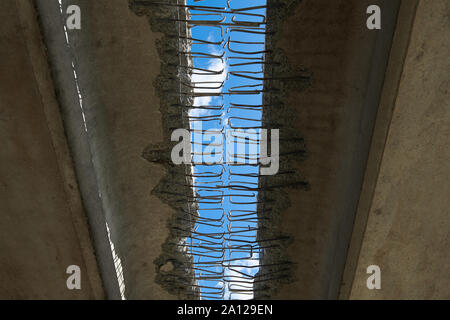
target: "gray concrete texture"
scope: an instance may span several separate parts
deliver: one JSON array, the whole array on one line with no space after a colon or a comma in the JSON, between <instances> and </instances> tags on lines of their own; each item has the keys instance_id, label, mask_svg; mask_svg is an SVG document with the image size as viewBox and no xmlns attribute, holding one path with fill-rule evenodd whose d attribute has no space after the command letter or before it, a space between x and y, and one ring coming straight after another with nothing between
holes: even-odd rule
<instances>
[{"instance_id":1,"label":"gray concrete texture","mask_svg":"<svg viewBox=\"0 0 450 320\"><path fill-rule=\"evenodd\" d=\"M421 0L418 5L397 97L395 103L371 206L350 296L351 299L450 299L450 281L448 275L450 271L449 238L450 222L449 218L450 196L450 92L450 62L449 58L450 40L448 33L450 29L450 2L446 0ZM366 283L368 276L365 269L370 265L378 265L381 269L381 290L367 290Z\"/></svg>"},{"instance_id":2,"label":"gray concrete texture","mask_svg":"<svg viewBox=\"0 0 450 320\"><path fill-rule=\"evenodd\" d=\"M310 184L309 190L288 190L291 206L281 214L281 232L293 235L294 241L286 250L290 260L297 265L293 282L281 287L273 299L337 299L350 239L372 133L399 5L399 1L303 0L285 21L278 39L278 46L284 50L293 68L304 68L312 74L312 85L305 91L290 91L285 101L296 113L295 128L305 139L307 157L297 168ZM379 31L369 31L366 26L366 9L371 4L378 4L383 10L383 28Z\"/></svg>"},{"instance_id":3,"label":"gray concrete texture","mask_svg":"<svg viewBox=\"0 0 450 320\"><path fill-rule=\"evenodd\" d=\"M70 149L79 185L81 196L85 210L87 216L94 248L107 299L120 299L119 286L107 231L105 214L101 197L100 199L97 177L92 158L92 149L84 121L85 116L81 109L77 84L72 65L77 63L70 47L67 42L63 27L65 18L61 14L59 3L55 1L37 0L35 3L42 34L44 39L52 76L67 139Z\"/></svg>"},{"instance_id":4,"label":"gray concrete texture","mask_svg":"<svg viewBox=\"0 0 450 320\"><path fill-rule=\"evenodd\" d=\"M82 13L82 29L69 32L71 48L66 47L57 1L36 0L51 67L50 76L31 0L5 0L1 2L0 55L0 134L6 145L0 150L1 204L2 222L0 226L0 298L118 298L118 288L104 222L108 222L113 240L124 270L127 299L174 299L178 298L154 281L157 275L156 261L169 234L168 223L175 210L151 192L167 173L164 165L146 162L141 155L147 145L163 143L167 133L156 84L162 63L156 48L163 34L152 31L146 15L139 17L129 8L127 0L70 0L62 3L79 5ZM330 299L338 297L349 245L356 247L349 255L357 270L350 298L448 297L447 265L449 186L448 148L449 124L448 101L449 3L445 0L421 0L398 93L390 93L395 107L365 234L365 217L357 210L400 2L389 0L303 0L283 19L275 43L284 52L292 69L303 68L312 75L311 86L305 90L292 90L282 99L295 118L293 128L305 139L307 158L295 168L309 183L309 190L287 189L289 207L280 214L280 231L294 239L284 253L296 265L291 283L280 286L271 297L278 299ZM365 289L366 267L371 264L379 264L383 273L382 291L372 292ZM82 266L82 292L67 291L65 269L70 263ZM383 11L383 30L371 31L366 28L366 7L377 3ZM71 66L73 60L78 77L88 132L85 131ZM356 211L359 236L351 236ZM353 269L349 267L345 279L353 280Z\"/></svg>"},{"instance_id":5,"label":"gray concrete texture","mask_svg":"<svg viewBox=\"0 0 450 320\"><path fill-rule=\"evenodd\" d=\"M0 155L0 299L101 299L105 297L89 234L88 227L62 123L34 9L29 0L6 0L0 2L0 138L2 142ZM81 267L81 290L69 290L66 285L66 270L71 264Z\"/></svg>"},{"instance_id":6,"label":"gray concrete texture","mask_svg":"<svg viewBox=\"0 0 450 320\"><path fill-rule=\"evenodd\" d=\"M141 157L143 151L148 144L161 142L163 138L160 105L153 83L159 72L160 63L154 42L161 36L152 32L146 19L135 15L129 8L127 0L102 1L63 1L64 11L68 4L79 5L82 13L82 29L70 31L69 36L73 58L82 96L87 128L87 141L89 145L98 192L101 196L101 207L111 230L111 237L118 255L122 263L125 282L125 291L127 299L163 299L174 298L155 282L156 268L153 262L161 253L161 246L169 234L166 227L167 219L173 214L172 209L150 193L164 174L164 168L159 165L150 164ZM52 45L61 46L65 45L60 42ZM80 125L74 132L82 130Z\"/></svg>"},{"instance_id":7,"label":"gray concrete texture","mask_svg":"<svg viewBox=\"0 0 450 320\"><path fill-rule=\"evenodd\" d=\"M368 216L378 175L387 135L391 121L403 69L405 57L408 50L412 26L414 21L418 0L414 1L410 0L401 2L394 36L380 100L369 155L367 162L364 179L359 200L349 248L348 251L346 264L342 280L339 299L347 299L349 297L364 234Z\"/></svg>"}]
</instances>

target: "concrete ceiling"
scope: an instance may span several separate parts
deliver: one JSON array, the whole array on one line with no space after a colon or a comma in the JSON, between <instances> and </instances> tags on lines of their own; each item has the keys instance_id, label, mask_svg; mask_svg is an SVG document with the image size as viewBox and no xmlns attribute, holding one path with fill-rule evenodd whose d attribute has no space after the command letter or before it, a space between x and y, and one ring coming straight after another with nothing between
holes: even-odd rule
<instances>
[{"instance_id":1,"label":"concrete ceiling","mask_svg":"<svg viewBox=\"0 0 450 320\"><path fill-rule=\"evenodd\" d=\"M169 224L175 212L174 206L153 191L170 173L163 164L145 161L142 155L147 146L167 143L169 130L167 104L163 95L165 64L162 42L167 41L168 25L156 25L154 13L131 9L129 0L63 0L63 10L69 4L79 5L82 13L82 29L69 31L67 44L58 1L5 0L0 3L0 18L4 22L0 32L0 135L5 144L0 150L0 208L3 217L0 226L0 297L31 299L120 299L120 291L106 227L108 222L113 244L122 264L126 299L176 299L184 296L172 284L160 280L159 275L167 271L161 262L171 258L172 253L164 243L171 236ZM304 138L307 158L295 164L297 172L308 181L309 189L283 188L287 208L278 213L279 223L273 227L293 239L283 252L295 266L290 283L279 283L262 298L291 299L328 299L343 298L448 297L447 283L435 284L427 291L408 291L414 283L421 288L430 282L438 283L437 275L446 272L448 257L427 252L437 245L443 253L447 245L446 215L448 206L446 199L448 145L448 74L434 72L445 60L449 42L442 42L449 30L444 11L449 9L445 0L400 1L376 0L305 0L284 2L297 3L288 14L277 17L279 24L272 43L286 58L287 65L294 70L303 70L312 76L309 87L287 91L282 98L294 130ZM391 285L385 294L369 294L365 288L365 266L374 263L383 266ZM366 7L375 3L383 9L383 27L380 32L366 29ZM82 290L68 290L66 268L70 265L80 265L82 275ZM422 198L421 189L410 189L422 181L429 191L438 184L446 187L426 194L426 199L433 199L433 225L427 219L428 202ZM425 247L405 235L412 233L424 238ZM419 88L426 88L426 94L408 97ZM412 282L416 272L424 272L428 275ZM414 260L410 268L400 266L408 259ZM407 142L410 136L418 137L412 146ZM424 114L425 122L418 121L417 114ZM401 170L401 164L409 165L408 170ZM413 122L415 130L405 130ZM414 192L417 203L408 195Z\"/></svg>"}]
</instances>

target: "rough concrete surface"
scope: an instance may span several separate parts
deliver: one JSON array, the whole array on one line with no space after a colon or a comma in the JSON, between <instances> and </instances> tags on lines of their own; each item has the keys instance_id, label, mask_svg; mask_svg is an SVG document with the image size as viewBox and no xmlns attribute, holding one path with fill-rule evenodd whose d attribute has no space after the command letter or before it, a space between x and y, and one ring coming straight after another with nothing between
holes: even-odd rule
<instances>
[{"instance_id":1,"label":"rough concrete surface","mask_svg":"<svg viewBox=\"0 0 450 320\"><path fill-rule=\"evenodd\" d=\"M405 63L400 85L373 199L350 298L357 299L450 299L450 257L448 248L450 244L450 222L449 218L450 196L450 137L450 62L449 58L450 40L448 33L450 26L450 3L446 0L421 0L418 6L409 48ZM367 275L365 270L369 265L378 265L381 269L381 290L368 290L366 286Z\"/></svg>"},{"instance_id":2,"label":"rough concrete surface","mask_svg":"<svg viewBox=\"0 0 450 320\"><path fill-rule=\"evenodd\" d=\"M294 242L286 249L290 260L296 264L295 281L281 287L273 299L318 299L337 298L364 172L373 127L397 14L399 1L353 1L304 0L293 11L290 17L286 18L277 43L285 52L291 65L295 68L304 68L312 74L312 86L303 91L291 91L286 101L295 110L296 118L294 126L305 140L307 154L306 160L298 165L298 170L311 185L308 191L292 189L288 191L291 206L281 215L281 231L293 236ZM371 31L366 28L366 10L369 4L377 4L383 9L383 30Z\"/></svg>"}]
</instances>

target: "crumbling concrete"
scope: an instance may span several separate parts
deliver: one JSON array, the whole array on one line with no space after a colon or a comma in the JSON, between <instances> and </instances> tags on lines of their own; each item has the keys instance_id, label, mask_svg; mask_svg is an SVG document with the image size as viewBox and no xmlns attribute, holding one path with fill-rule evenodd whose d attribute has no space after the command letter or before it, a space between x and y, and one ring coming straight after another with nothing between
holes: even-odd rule
<instances>
[{"instance_id":1,"label":"crumbling concrete","mask_svg":"<svg viewBox=\"0 0 450 320\"><path fill-rule=\"evenodd\" d=\"M303 138L307 152L305 161L294 163L294 170L308 182L309 190L286 188L286 196L281 199L290 206L281 210L279 232L290 237L293 242L284 248L287 259L295 265L291 280L270 297L278 299L318 299L337 298L349 243L376 114L397 13L399 1L354 1L302 0L291 12L276 35L276 46L284 52L290 65L296 69L305 69L311 76L311 85L305 90L290 90L286 92L284 114L276 117L290 118L290 112L296 115L291 129ZM366 8L373 4L379 5L383 12L383 27L381 31L369 31L366 26ZM273 196L279 197L279 191L274 191Z\"/></svg>"}]
</instances>

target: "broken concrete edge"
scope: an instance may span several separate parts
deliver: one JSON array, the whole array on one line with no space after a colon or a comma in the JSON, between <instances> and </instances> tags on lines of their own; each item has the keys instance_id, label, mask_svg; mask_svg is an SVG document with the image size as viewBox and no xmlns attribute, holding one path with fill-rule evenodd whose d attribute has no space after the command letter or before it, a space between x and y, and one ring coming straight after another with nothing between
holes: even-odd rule
<instances>
[{"instance_id":1,"label":"broken concrete edge","mask_svg":"<svg viewBox=\"0 0 450 320\"><path fill-rule=\"evenodd\" d=\"M187 40L179 38L181 36L187 38L187 30L174 20L187 18L181 16L187 13L175 6L157 4L156 1L141 1L129 0L129 7L137 15L146 17L152 31L162 33L162 37L157 41L156 45L160 60L160 73L154 83L155 90L160 100L160 109L163 132L163 141L149 146L144 150L142 155L146 160L161 165L166 173L156 186L151 192L174 210L167 222L169 234L162 246L162 253L154 262L157 275L155 281L171 294L181 299L195 300L199 299L199 292L194 276L193 259L187 253L186 239L191 236L191 232L194 227L196 218L196 208L190 175L190 166L185 165L177 166L173 165L170 158L171 149L176 143L171 141L171 134L173 130L180 128L189 129L189 123L186 112L183 106L193 104L189 95L191 89L186 86L182 89L184 93L180 94L181 82L190 83L190 74L185 70L180 70L179 65L187 66L192 64L187 55L182 55L178 51L189 51L189 44ZM177 4L177 0L171 0L166 4Z\"/></svg>"},{"instance_id":2,"label":"broken concrete edge","mask_svg":"<svg viewBox=\"0 0 450 320\"><path fill-rule=\"evenodd\" d=\"M286 252L286 248L294 241L295 235L283 233L279 228L284 211L291 206L287 190L293 188L307 190L310 185L298 170L300 163L306 158L306 146L301 134L295 129L296 117L296 107L287 103L288 91L292 90L301 91L310 86L312 76L307 70L293 68L289 62L286 55L279 47L277 43L281 36L283 24L287 17L294 12L295 7L300 4L302 0L268 0L266 49L270 50L266 57L265 78L269 78L264 87L268 92L264 93L262 127L266 129L280 129L280 137L279 172L273 176L260 176L259 182L258 209L260 220L258 230L258 240L261 247L265 247L260 256L260 268L254 283L254 299L269 299L282 289L283 284L295 281L295 270L298 266Z\"/></svg>"},{"instance_id":3,"label":"broken concrete edge","mask_svg":"<svg viewBox=\"0 0 450 320\"><path fill-rule=\"evenodd\" d=\"M162 246L163 254L154 261L158 274L156 281L171 293L182 299L199 299L192 267L193 263L184 250L178 249L177 244L191 235L191 231L195 224L196 207L194 201L185 200L194 197L190 179L186 180L188 166L173 166L170 157L171 150L175 143L170 141L171 132L178 128L189 128L185 112L181 111L183 105L189 105L188 95L179 95L180 90L177 76L187 83L191 81L188 73L177 68L179 58L185 59L185 66L189 63L187 57L178 53L179 47L188 48L189 44L184 40L178 38L177 32L187 32L177 29L177 24L169 19L178 15L177 7L165 7L153 5L149 2L129 0L131 9L138 15L147 17L153 32L163 32L163 38L156 44L161 60L161 72L155 84L160 100L160 109L162 117L164 141L147 147L142 156L149 161L164 166L167 173L151 192L175 210L168 222L169 236ZM260 262L263 266L256 276L254 290L256 299L267 299L280 288L281 283L293 282L292 269L294 265L283 251L292 241L293 235L282 234L279 230L279 222L283 211L290 206L285 188L308 188L308 182L293 168L305 157L305 146L300 134L292 129L295 122L295 111L293 107L284 103L289 89L301 90L309 86L311 76L304 70L293 69L289 64L285 55L277 46L279 28L286 17L301 0L285 0L283 1L268 1L267 17L269 34L267 38L266 47L272 50L267 61L276 62L265 68L265 75L273 78L270 82L265 84L265 88L270 88L270 93L264 95L263 127L281 130L280 147L280 172L274 176L261 177L259 183L259 200L262 204L258 210L261 219L259 224L258 239L263 247L270 242L263 252ZM186 222L186 212L193 218Z\"/></svg>"},{"instance_id":4,"label":"broken concrete edge","mask_svg":"<svg viewBox=\"0 0 450 320\"><path fill-rule=\"evenodd\" d=\"M90 236L94 248L94 252L100 273L106 298L114 300L120 300L121 296L106 226L106 220L101 200L98 195L98 186L95 169L93 165L88 134L85 132L83 119L79 104L78 92L74 78L72 64L73 58L70 49L66 44L63 26L64 22L60 13L58 1L35 0L34 5L42 35L42 40L46 51L48 63L55 88L55 96L58 102L66 136L72 158L83 206L87 215Z\"/></svg>"}]
</instances>

